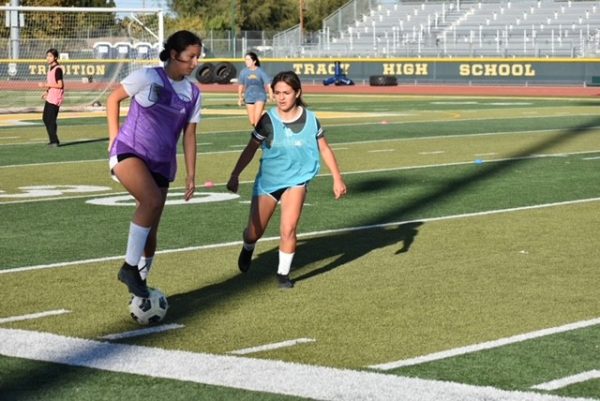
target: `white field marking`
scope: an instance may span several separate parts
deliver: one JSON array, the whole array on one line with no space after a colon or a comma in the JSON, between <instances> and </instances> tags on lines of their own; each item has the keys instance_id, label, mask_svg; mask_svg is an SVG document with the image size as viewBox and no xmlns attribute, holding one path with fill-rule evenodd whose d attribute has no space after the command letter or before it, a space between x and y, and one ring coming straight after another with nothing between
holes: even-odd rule
<instances>
[{"instance_id":1,"label":"white field marking","mask_svg":"<svg viewBox=\"0 0 600 401\"><path fill-rule=\"evenodd\" d=\"M339 147L331 146L332 150L338 151L339 150L347 150L350 148L344 147Z\"/></svg>"},{"instance_id":2,"label":"white field marking","mask_svg":"<svg viewBox=\"0 0 600 401\"><path fill-rule=\"evenodd\" d=\"M0 139L17 139L20 137L0 137Z\"/></svg>"},{"instance_id":3,"label":"white field marking","mask_svg":"<svg viewBox=\"0 0 600 401\"><path fill-rule=\"evenodd\" d=\"M567 332L600 324L600 317L594 319L576 322L557 327L549 328L495 340L439 352L398 361L368 366L369 368L381 370L388 370L430 362L481 351L500 347L550 335Z\"/></svg>"},{"instance_id":4,"label":"white field marking","mask_svg":"<svg viewBox=\"0 0 600 401\"><path fill-rule=\"evenodd\" d=\"M5 121L0 121L0 127L15 127L19 126L21 127L26 126L30 126L41 125L41 123L30 122L15 120L3 120Z\"/></svg>"},{"instance_id":5,"label":"white field marking","mask_svg":"<svg viewBox=\"0 0 600 401\"><path fill-rule=\"evenodd\" d=\"M475 156L490 156L497 155L497 153L495 152L490 152L486 153L479 153L473 155Z\"/></svg>"},{"instance_id":6,"label":"white field marking","mask_svg":"<svg viewBox=\"0 0 600 401\"><path fill-rule=\"evenodd\" d=\"M118 340L135 337L158 333L181 328L186 326L179 324L165 324L125 332L106 335L98 338L100 339L109 340Z\"/></svg>"},{"instance_id":7,"label":"white field marking","mask_svg":"<svg viewBox=\"0 0 600 401\"><path fill-rule=\"evenodd\" d=\"M227 147L232 148L243 148L247 146L248 145L244 144L242 145L230 145Z\"/></svg>"},{"instance_id":8,"label":"white field marking","mask_svg":"<svg viewBox=\"0 0 600 401\"><path fill-rule=\"evenodd\" d=\"M480 104L485 105L489 105L508 106L517 106L526 105L530 105L533 103L523 102L497 102L485 103L485 102Z\"/></svg>"},{"instance_id":9,"label":"white field marking","mask_svg":"<svg viewBox=\"0 0 600 401\"><path fill-rule=\"evenodd\" d=\"M315 342L317 341L315 339L305 338L299 338L297 339L289 340L280 342L262 345L233 351L230 351L229 354L239 355L243 355L271 350L294 346L300 344Z\"/></svg>"},{"instance_id":10,"label":"white field marking","mask_svg":"<svg viewBox=\"0 0 600 401\"><path fill-rule=\"evenodd\" d=\"M570 385L587 381L596 379L600 379L600 370L591 370L582 373L543 383L531 387L532 389L550 391L556 390Z\"/></svg>"},{"instance_id":11,"label":"white field marking","mask_svg":"<svg viewBox=\"0 0 600 401\"><path fill-rule=\"evenodd\" d=\"M442 154L446 152L441 150L440 151L436 151L420 152L417 154L421 155L427 155Z\"/></svg>"},{"instance_id":12,"label":"white field marking","mask_svg":"<svg viewBox=\"0 0 600 401\"><path fill-rule=\"evenodd\" d=\"M212 145L214 143L210 143L207 142L203 143L197 143L198 146Z\"/></svg>"},{"instance_id":13,"label":"white field marking","mask_svg":"<svg viewBox=\"0 0 600 401\"><path fill-rule=\"evenodd\" d=\"M529 392L517 392L457 383L403 377L379 373L334 368L226 355L218 355L114 343L22 330L0 328L0 354L5 356L132 374L234 388L251 391L289 395L318 400L345 401L363 400L376 401L391 401L400 399L422 401L568 401L583 400Z\"/></svg>"},{"instance_id":14,"label":"white field marking","mask_svg":"<svg viewBox=\"0 0 600 401\"><path fill-rule=\"evenodd\" d=\"M477 101L432 101L434 102L430 102L430 104L435 105L464 105L479 104L479 102Z\"/></svg>"},{"instance_id":15,"label":"white field marking","mask_svg":"<svg viewBox=\"0 0 600 401\"><path fill-rule=\"evenodd\" d=\"M379 150L371 150L367 152L370 153L376 153L389 152L393 152L396 150L394 149L381 149Z\"/></svg>"},{"instance_id":16,"label":"white field marking","mask_svg":"<svg viewBox=\"0 0 600 401\"><path fill-rule=\"evenodd\" d=\"M514 131L506 132L495 132L472 134L463 134L446 136L442 135L422 137L398 138L344 142L340 142L329 145L333 146L341 146L380 143L406 141L448 139L458 139L466 137L471 137L519 134L542 134L556 132L558 129L547 129L543 130ZM0 166L0 169L5 168L16 168L37 166L65 164L76 164L92 162L107 162L107 159L94 159L90 160L79 160L55 162L32 163ZM238 150L224 150L226 151L197 152L197 155L207 156L234 153ZM583 153L592 153L600 151L598 150L572 153L572 154ZM239 130L234 131L218 131L221 132L239 132ZM600 126L596 127L590 127L594 129L600 128ZM246 145L234 145L241 147ZM41 143L45 141L37 141ZM7 144L0 144L2 146Z\"/></svg>"},{"instance_id":17,"label":"white field marking","mask_svg":"<svg viewBox=\"0 0 600 401\"><path fill-rule=\"evenodd\" d=\"M53 310L25 315L15 316L4 318L0 318L0 324L9 323L19 321L30 320L63 314L70 313L70 310L60 309L58 310Z\"/></svg>"},{"instance_id":18,"label":"white field marking","mask_svg":"<svg viewBox=\"0 0 600 401\"><path fill-rule=\"evenodd\" d=\"M499 214L561 206L594 202L600 201L600 197L575 200L511 208L461 214L386 223L337 229L323 230L297 234L298 238L306 238L318 236L351 232L367 230L377 228L395 227L404 224L419 222L432 222ZM27 266L15 268L0 268L0 275L20 272L87 264L104 262L123 259L124 255L114 256L90 259L41 265ZM242 245L242 241L234 241L230 242L161 250L155 252L158 254L165 254L223 248L228 247L236 247ZM280 240L279 236L261 238L261 242L276 241Z\"/></svg>"},{"instance_id":19,"label":"white field marking","mask_svg":"<svg viewBox=\"0 0 600 401\"><path fill-rule=\"evenodd\" d=\"M472 164L472 160L465 162L459 162L436 164L417 166L407 166L391 168L353 171L344 172L344 175L356 174L373 173L398 171L415 169L439 167L455 166L468 164ZM93 195L75 195L73 196L60 196L44 198L27 199L8 201L0 201L0 205L37 202L59 200L66 200L96 197ZM106 193L107 196L127 195L127 192L116 192L114 193ZM600 152L600 150L595 151L575 152L571 154L577 154L582 153L587 154L589 153ZM240 184L244 184L253 183L251 179L246 181L240 181ZM496 160L490 160L489 162L510 160L514 159L498 159ZM185 189L183 187L170 187L171 190ZM535 158L544 157L553 157L552 154L538 156ZM214 186L221 186L226 185L226 183L215 183ZM332 174L320 174L317 176L329 176Z\"/></svg>"},{"instance_id":20,"label":"white field marking","mask_svg":"<svg viewBox=\"0 0 600 401\"><path fill-rule=\"evenodd\" d=\"M595 160L600 159L600 156L596 156L594 157L585 157L581 159L583 160Z\"/></svg>"}]
</instances>

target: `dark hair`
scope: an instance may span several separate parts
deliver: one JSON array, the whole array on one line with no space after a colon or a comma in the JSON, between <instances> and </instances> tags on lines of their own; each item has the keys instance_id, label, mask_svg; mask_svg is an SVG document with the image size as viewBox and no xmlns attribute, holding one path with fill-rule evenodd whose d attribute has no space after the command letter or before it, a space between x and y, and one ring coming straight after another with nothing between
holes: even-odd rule
<instances>
[{"instance_id":1,"label":"dark hair","mask_svg":"<svg viewBox=\"0 0 600 401\"><path fill-rule=\"evenodd\" d=\"M189 46L193 45L197 45L202 46L202 40L195 34L189 31L185 30L180 30L171 35L164 44L164 49L160 52L159 59L164 62L169 60L171 50L175 50L178 54L182 52Z\"/></svg>"},{"instance_id":2,"label":"dark hair","mask_svg":"<svg viewBox=\"0 0 600 401\"><path fill-rule=\"evenodd\" d=\"M260 61L256 53L255 53L251 51L246 53L246 56L248 56L254 61L256 66L259 67L260 67Z\"/></svg>"},{"instance_id":3,"label":"dark hair","mask_svg":"<svg viewBox=\"0 0 600 401\"><path fill-rule=\"evenodd\" d=\"M57 59L59 58L59 54L58 50L54 48L51 48L46 51L46 54L50 53Z\"/></svg>"},{"instance_id":4,"label":"dark hair","mask_svg":"<svg viewBox=\"0 0 600 401\"><path fill-rule=\"evenodd\" d=\"M297 74L293 71L284 71L279 73L272 79L271 87L274 91L275 85L279 82L284 82L290 86L295 92L302 92L301 82ZM307 105L302 98L302 94L296 98L295 106L300 106L307 107Z\"/></svg>"}]
</instances>

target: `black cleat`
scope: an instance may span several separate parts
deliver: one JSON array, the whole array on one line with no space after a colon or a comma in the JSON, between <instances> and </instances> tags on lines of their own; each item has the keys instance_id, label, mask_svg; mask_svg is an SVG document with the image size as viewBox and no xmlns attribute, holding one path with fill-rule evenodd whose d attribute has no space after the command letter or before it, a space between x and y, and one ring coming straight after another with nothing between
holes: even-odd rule
<instances>
[{"instance_id":1,"label":"black cleat","mask_svg":"<svg viewBox=\"0 0 600 401\"><path fill-rule=\"evenodd\" d=\"M246 250L243 246L242 249L239 255L238 261L238 265L239 269L242 273L246 273L249 270L251 263L252 256L254 249L250 250Z\"/></svg>"},{"instance_id":2,"label":"black cleat","mask_svg":"<svg viewBox=\"0 0 600 401\"><path fill-rule=\"evenodd\" d=\"M138 297L143 298L148 298L150 294L147 286L145 280L141 279L137 266L131 266L126 263L124 263L118 273L118 279L125 284L128 288L129 292Z\"/></svg>"},{"instance_id":3,"label":"black cleat","mask_svg":"<svg viewBox=\"0 0 600 401\"><path fill-rule=\"evenodd\" d=\"M289 289L294 287L294 283L290 280L289 275L285 275L277 274L277 279L279 288L285 289Z\"/></svg>"}]
</instances>

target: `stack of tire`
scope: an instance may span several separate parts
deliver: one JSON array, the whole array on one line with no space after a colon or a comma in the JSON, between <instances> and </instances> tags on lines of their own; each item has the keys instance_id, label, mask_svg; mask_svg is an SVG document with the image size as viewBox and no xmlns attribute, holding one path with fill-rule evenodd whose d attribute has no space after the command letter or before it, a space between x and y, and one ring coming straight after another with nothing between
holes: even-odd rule
<instances>
[{"instance_id":1,"label":"stack of tire","mask_svg":"<svg viewBox=\"0 0 600 401\"><path fill-rule=\"evenodd\" d=\"M213 63L207 62L199 66L196 70L195 75L198 82L202 84L210 84L214 83L221 84L230 84L232 79L234 79L237 75L237 71L235 67L232 63L226 62Z\"/></svg>"},{"instance_id":2,"label":"stack of tire","mask_svg":"<svg viewBox=\"0 0 600 401\"><path fill-rule=\"evenodd\" d=\"M370 86L397 86L398 84L396 76L390 75L375 75L369 77L369 82Z\"/></svg>"}]
</instances>

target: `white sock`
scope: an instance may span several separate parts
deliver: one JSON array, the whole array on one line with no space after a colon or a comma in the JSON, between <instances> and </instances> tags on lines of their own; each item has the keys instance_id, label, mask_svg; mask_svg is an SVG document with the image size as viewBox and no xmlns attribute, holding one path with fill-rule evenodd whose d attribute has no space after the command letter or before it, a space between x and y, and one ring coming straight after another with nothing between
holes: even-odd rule
<instances>
[{"instance_id":1,"label":"white sock","mask_svg":"<svg viewBox=\"0 0 600 401\"><path fill-rule=\"evenodd\" d=\"M132 222L131 221L130 226L125 262L132 266L137 266L144 251L145 246L151 227L142 227Z\"/></svg>"},{"instance_id":2,"label":"white sock","mask_svg":"<svg viewBox=\"0 0 600 401\"><path fill-rule=\"evenodd\" d=\"M282 252L280 249L279 254L279 262L278 269L277 273L281 275L288 275L290 271L291 267L291 264L295 253L288 253Z\"/></svg>"},{"instance_id":3,"label":"white sock","mask_svg":"<svg viewBox=\"0 0 600 401\"><path fill-rule=\"evenodd\" d=\"M138 264L138 270L142 279L142 280L146 280L149 273L151 269L153 260L153 257L148 257L142 256Z\"/></svg>"},{"instance_id":4,"label":"white sock","mask_svg":"<svg viewBox=\"0 0 600 401\"><path fill-rule=\"evenodd\" d=\"M246 243L244 240L243 244L243 248L248 251L250 251L254 250L255 246L255 243L249 244L251 243Z\"/></svg>"}]
</instances>

